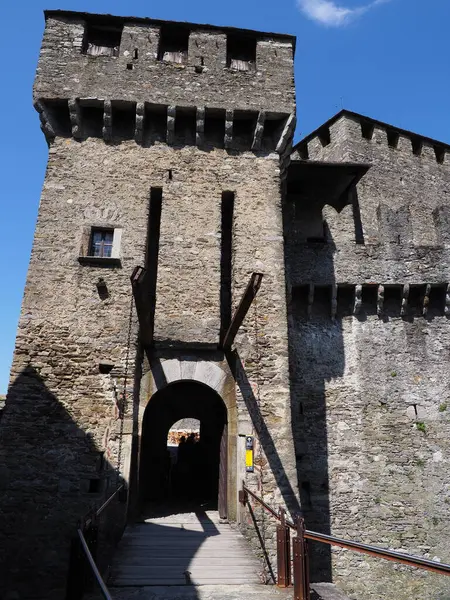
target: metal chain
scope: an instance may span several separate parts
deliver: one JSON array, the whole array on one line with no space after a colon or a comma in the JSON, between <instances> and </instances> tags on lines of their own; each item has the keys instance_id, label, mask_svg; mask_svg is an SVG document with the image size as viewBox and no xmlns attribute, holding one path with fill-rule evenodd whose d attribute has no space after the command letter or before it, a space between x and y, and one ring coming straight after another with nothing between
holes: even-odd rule
<instances>
[{"instance_id":1,"label":"metal chain","mask_svg":"<svg viewBox=\"0 0 450 600\"><path fill-rule=\"evenodd\" d=\"M261 435L262 437L262 420L260 391L261 373L261 355L259 343L259 325L258 302L256 297L254 300L254 332L255 342L254 344L256 359L255 377L256 383L256 399L257 407L256 424L258 439L256 461L259 466L260 476L260 489L261 497L264 501L264 474L263 461L264 461ZM261 536L265 546L266 541L266 516L263 509L261 519Z\"/></svg>"},{"instance_id":2,"label":"metal chain","mask_svg":"<svg viewBox=\"0 0 450 600\"><path fill-rule=\"evenodd\" d=\"M131 342L134 299L133 295L131 295L128 328L127 347L125 365L124 379L123 383L122 400L119 406L120 429L119 434L119 444L117 462L117 487L120 483L120 473L122 457L123 434L124 430L124 423L127 406L127 389L128 379L129 363Z\"/></svg>"}]
</instances>

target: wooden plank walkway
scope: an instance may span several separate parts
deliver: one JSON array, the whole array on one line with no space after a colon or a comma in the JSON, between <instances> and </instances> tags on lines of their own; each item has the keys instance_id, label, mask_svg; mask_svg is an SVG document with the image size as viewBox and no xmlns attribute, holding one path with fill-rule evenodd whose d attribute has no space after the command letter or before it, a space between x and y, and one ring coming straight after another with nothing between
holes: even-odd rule
<instances>
[{"instance_id":1,"label":"wooden plank walkway","mask_svg":"<svg viewBox=\"0 0 450 600\"><path fill-rule=\"evenodd\" d=\"M217 511L209 511L204 513L189 513L173 515L161 518L150 518L127 528L116 552L107 584L116 587L181 585L235 585L260 583L258 574L261 570L261 565L253 555L247 543L238 530L225 523L220 523Z\"/></svg>"}]
</instances>

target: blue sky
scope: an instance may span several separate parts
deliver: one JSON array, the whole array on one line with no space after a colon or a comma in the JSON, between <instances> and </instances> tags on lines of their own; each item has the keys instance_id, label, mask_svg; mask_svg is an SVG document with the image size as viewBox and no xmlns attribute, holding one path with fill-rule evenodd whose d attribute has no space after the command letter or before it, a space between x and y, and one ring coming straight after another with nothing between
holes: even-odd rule
<instances>
[{"instance_id":1,"label":"blue sky","mask_svg":"<svg viewBox=\"0 0 450 600\"><path fill-rule=\"evenodd\" d=\"M0 340L0 393L6 392L16 330L47 157L47 147L32 105L31 90L44 25L43 10L52 8L140 16L242 27L295 34L298 38L295 69L298 109L297 139L314 129L343 107L404 128L450 143L450 84L447 40L450 17L450 0L394 0L344 0L336 2L324 0L230 0L219 2L208 0L173 0L169 2L117 1L22 0L2 5L3 27L0 42L1 79L0 112L2 119L2 135L0 139L0 173L2 183L0 201L2 233L0 237L0 272L2 284L0 298L1 335Z\"/></svg>"}]
</instances>

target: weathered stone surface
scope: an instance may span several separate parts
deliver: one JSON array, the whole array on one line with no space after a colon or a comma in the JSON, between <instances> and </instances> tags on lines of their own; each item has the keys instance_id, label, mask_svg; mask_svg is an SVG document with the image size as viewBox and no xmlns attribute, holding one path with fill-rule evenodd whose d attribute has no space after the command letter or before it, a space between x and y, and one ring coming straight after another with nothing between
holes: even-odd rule
<instances>
[{"instance_id":1,"label":"weathered stone surface","mask_svg":"<svg viewBox=\"0 0 450 600\"><path fill-rule=\"evenodd\" d=\"M295 467L289 417L287 325L285 311L280 172L280 156L274 151L279 139L271 133L294 110L293 65L293 38L273 36L257 42L257 72L243 73L226 68L226 31L191 28L188 65L168 64L157 60L159 26L150 21L125 24L119 57L83 55L84 16L48 14L34 92L43 127L51 146L17 339L7 404L2 418L0 459L5 476L1 480L0 547L2 566L0 587L10 593L49 600L64 598L70 543L78 520L115 485L117 466L125 480L137 480L140 437L145 408L158 389L180 380L195 381L221 394L228 412L228 505L230 519L239 519L237 487L246 475L242 435L260 435L259 465L247 481L257 489L264 478L263 496L269 501L295 504ZM264 285L258 297L257 313L250 313L237 339L238 356L226 357L218 348L221 325L221 217L223 192L234 193L231 292L235 308L252 272L264 271ZM129 277L136 265L146 265L150 273L156 266L154 338L157 349L145 354L139 344L137 323ZM111 259L94 260L89 251L91 227L115 229ZM151 207L152 188L162 189L158 255L153 264L146 264L154 233ZM279 120L271 124L261 118L256 132L247 110ZM94 495L92 480L101 479L101 491ZM127 398L124 421L119 420L125 391ZM241 133L234 131L236 109L239 113ZM200 74L195 68L203 55L205 64ZM122 523L124 510L109 523ZM251 153L255 135L257 148Z\"/></svg>"},{"instance_id":2,"label":"weathered stone surface","mask_svg":"<svg viewBox=\"0 0 450 600\"><path fill-rule=\"evenodd\" d=\"M228 517L238 521L256 549L253 521L236 499L242 479L269 504L303 511L308 528L450 562L447 528L448 520L449 385L450 220L445 198L450 190L447 148L344 111L291 151L295 112L292 78L292 38L256 34L256 71L234 72L226 66L227 30L191 25L186 64L158 60L161 23L149 20L126 20L117 56L88 56L82 53L87 15L51 11L47 23L33 95L50 151L16 344L9 392L0 427L0 588L8 594L51 600L64 598L70 544L78 519L116 485L118 473L131 483L131 506L136 505L141 436L146 408L159 391L180 381L197 382L220 395L228 415ZM323 546L312 546L312 580L336 580L354 599L374 600L387 595L400 599L446 597L449 583L436 576ZM372 166L339 214L330 206L306 206L288 189L291 158L368 163ZM220 347L225 286L230 286L232 310L236 309L252 272L263 273L263 284L236 338L235 350L225 355ZM154 286L147 303L155 305L153 347L141 347L129 278L136 265L145 266ZM99 262L88 255L91 227L115 229L111 258ZM225 273L223 192L233 198L230 273ZM273 563L276 545L275 524L255 506L255 515ZM245 472L245 436L255 436L254 473ZM155 190L162 190L160 225L154 212ZM126 510L122 507L108 522L122 525ZM318 594L336 593L323 585Z\"/></svg>"},{"instance_id":3,"label":"weathered stone surface","mask_svg":"<svg viewBox=\"0 0 450 600\"><path fill-rule=\"evenodd\" d=\"M293 56L293 37L256 33L256 72L237 72L227 67L227 41L226 28L212 28L191 24L187 62L183 64L170 63L158 60L158 52L161 22L149 20L118 19L116 24L124 24L118 57L84 55L81 51L87 17L82 13L73 13L49 11L46 16L46 25L34 89L35 98L57 98L66 97L89 98L115 98L123 100L144 101L154 104L186 106L211 106L219 108L265 110L277 113L291 113L295 100L295 92L292 82ZM134 67L131 71L127 67L136 48L139 59L132 61ZM202 69L196 68L201 57L204 64Z\"/></svg>"},{"instance_id":4,"label":"weathered stone surface","mask_svg":"<svg viewBox=\"0 0 450 600\"><path fill-rule=\"evenodd\" d=\"M373 165L358 185L356 210L338 213L329 207L323 209L329 233L325 244L307 244L297 242L291 204L286 203L287 242L286 258L288 286L314 284L316 292L309 321L305 317L309 306L302 308L294 293L289 312L293 421L300 489L308 528L329 531L336 535L450 563L448 533L450 480L448 466L450 423L447 412L450 382L446 367L450 353L449 323L445 313L450 257L443 219L436 226L435 213L450 190L449 162L439 163L429 141L425 140L420 157L414 154L407 134L400 134L397 149L388 145L387 133L380 123L374 125L372 139L363 138L359 116L345 112L329 125L329 141L325 134L306 137L310 160L367 162ZM328 554L325 547L314 548L313 577L324 579L326 564L331 566L334 580L354 598L376 599L389 596L397 599L447 597L450 589L447 578L339 550ZM330 291L338 284L338 312L334 324L327 315L332 302L317 297L318 286L327 286ZM344 283L352 288L340 299ZM306 142L293 150L296 159ZM362 228L363 239L356 237L358 228Z\"/></svg>"}]
</instances>

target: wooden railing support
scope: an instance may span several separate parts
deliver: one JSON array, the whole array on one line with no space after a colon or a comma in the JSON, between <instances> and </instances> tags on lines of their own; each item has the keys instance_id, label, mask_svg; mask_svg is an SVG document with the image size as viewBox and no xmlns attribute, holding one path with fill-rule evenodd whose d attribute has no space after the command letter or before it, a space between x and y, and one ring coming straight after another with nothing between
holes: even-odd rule
<instances>
[{"instance_id":1,"label":"wooden railing support","mask_svg":"<svg viewBox=\"0 0 450 600\"><path fill-rule=\"evenodd\" d=\"M286 588L290 586L291 582L291 562L290 539L290 530L286 523L286 510L280 507L279 514L280 523L277 526L277 586Z\"/></svg>"},{"instance_id":2,"label":"wooden railing support","mask_svg":"<svg viewBox=\"0 0 450 600\"><path fill-rule=\"evenodd\" d=\"M298 515L295 517L296 535L293 539L293 562L294 584L294 600L310 600L309 569L308 544L307 540L305 538L305 526L304 519Z\"/></svg>"}]
</instances>

